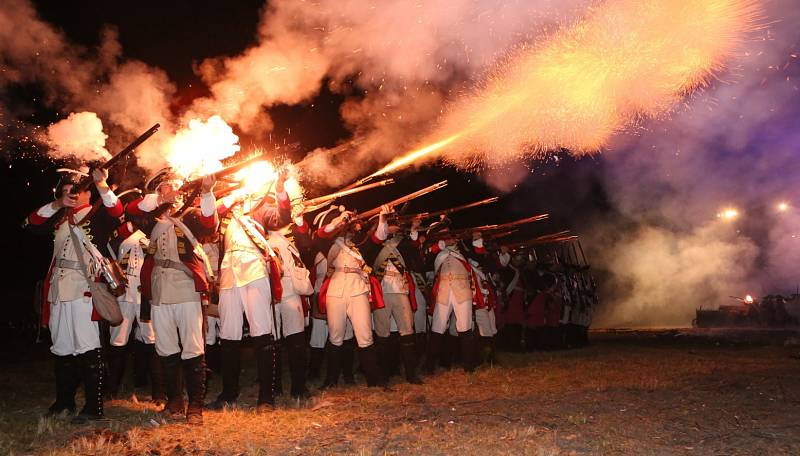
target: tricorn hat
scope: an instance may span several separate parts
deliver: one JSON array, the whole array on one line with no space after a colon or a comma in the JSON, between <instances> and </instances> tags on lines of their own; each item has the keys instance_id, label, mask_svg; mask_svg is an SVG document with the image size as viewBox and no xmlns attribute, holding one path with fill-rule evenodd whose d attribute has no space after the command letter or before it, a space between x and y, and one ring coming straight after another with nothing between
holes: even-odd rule
<instances>
[{"instance_id":1,"label":"tricorn hat","mask_svg":"<svg viewBox=\"0 0 800 456\"><path fill-rule=\"evenodd\" d=\"M145 183L145 191L150 192L155 192L158 187L163 184L169 182L176 182L180 188L183 183L183 179L175 173L174 169L166 166L149 177Z\"/></svg>"}]
</instances>

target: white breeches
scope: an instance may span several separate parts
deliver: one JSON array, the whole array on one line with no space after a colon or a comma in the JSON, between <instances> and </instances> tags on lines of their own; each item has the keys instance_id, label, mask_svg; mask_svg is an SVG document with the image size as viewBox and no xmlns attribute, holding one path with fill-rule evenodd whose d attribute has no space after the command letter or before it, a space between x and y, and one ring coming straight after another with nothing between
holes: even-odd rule
<instances>
[{"instance_id":1,"label":"white breeches","mask_svg":"<svg viewBox=\"0 0 800 456\"><path fill-rule=\"evenodd\" d=\"M384 295L385 308L381 309L377 309L372 313L375 332L379 337L389 337L391 328L391 322L394 321L397 330L401 336L413 334L413 317L411 309L411 304L407 294L398 294L393 293Z\"/></svg>"},{"instance_id":2,"label":"white breeches","mask_svg":"<svg viewBox=\"0 0 800 456\"><path fill-rule=\"evenodd\" d=\"M243 317L246 317L249 325L249 336L255 337L273 333L273 319L271 305L271 297L270 286L268 278L261 278L244 286L221 290L219 298L220 328L220 338L227 340L242 340Z\"/></svg>"},{"instance_id":3,"label":"white breeches","mask_svg":"<svg viewBox=\"0 0 800 456\"><path fill-rule=\"evenodd\" d=\"M368 292L360 295L354 296L336 297L328 296L326 302L326 311L329 335L329 339L332 344L336 346L341 346L343 342L348 318L352 324L353 330L355 336L359 347L365 348L373 344L371 307L369 301Z\"/></svg>"},{"instance_id":4,"label":"white breeches","mask_svg":"<svg viewBox=\"0 0 800 456\"><path fill-rule=\"evenodd\" d=\"M129 340L131 331L135 321L136 327L134 336L137 340L146 344L155 344L155 334L153 330L152 322L142 322L140 319L142 305L130 302L120 301L119 305L123 316L123 320L121 324L115 327L110 327L110 342L112 346L125 346Z\"/></svg>"},{"instance_id":5,"label":"white breeches","mask_svg":"<svg viewBox=\"0 0 800 456\"><path fill-rule=\"evenodd\" d=\"M99 326L97 322L91 320L93 305L90 297L82 297L72 301L61 301L50 305L49 328L53 345L50 350L54 354L59 356L78 355L101 347Z\"/></svg>"},{"instance_id":6,"label":"white breeches","mask_svg":"<svg viewBox=\"0 0 800 456\"><path fill-rule=\"evenodd\" d=\"M203 316L200 302L188 302L175 304L164 304L152 307L152 322L156 337L155 346L158 356L168 356L181 353L181 359L190 359L203 354L205 342L203 335Z\"/></svg>"},{"instance_id":7,"label":"white breeches","mask_svg":"<svg viewBox=\"0 0 800 456\"><path fill-rule=\"evenodd\" d=\"M301 296L297 295L282 298L281 302L276 305L276 312L277 326L281 329L277 332L281 337L285 337L302 332L304 331L305 323L305 318L303 313Z\"/></svg>"},{"instance_id":8,"label":"white breeches","mask_svg":"<svg viewBox=\"0 0 800 456\"><path fill-rule=\"evenodd\" d=\"M447 304L436 304L434 310L431 327L431 330L439 334L443 334L448 327L449 316L452 312L455 316L457 332L464 332L472 329L472 299L461 302L456 302L454 294L450 291L447 302Z\"/></svg>"},{"instance_id":9,"label":"white breeches","mask_svg":"<svg viewBox=\"0 0 800 456\"><path fill-rule=\"evenodd\" d=\"M480 336L485 337L490 337L497 334L496 320L494 310L490 310L485 308L475 310L475 323L479 331Z\"/></svg>"}]
</instances>

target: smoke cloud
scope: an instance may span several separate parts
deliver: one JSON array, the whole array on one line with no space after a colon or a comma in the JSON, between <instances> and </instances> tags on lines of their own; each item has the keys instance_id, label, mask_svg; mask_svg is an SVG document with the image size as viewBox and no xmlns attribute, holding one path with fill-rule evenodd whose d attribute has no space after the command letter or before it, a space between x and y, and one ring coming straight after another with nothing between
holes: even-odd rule
<instances>
[{"instance_id":1,"label":"smoke cloud","mask_svg":"<svg viewBox=\"0 0 800 456\"><path fill-rule=\"evenodd\" d=\"M730 297L794 292L798 281L793 263L800 253L797 209L777 210L780 200L796 205L792 200L799 183L800 164L795 156L800 143L796 120L800 114L797 51L800 40L800 13L792 1L765 2L765 16L773 22L744 45L729 71L666 119L645 122L636 135L615 136L603 158L606 164L605 186L616 208L628 223L623 225L606 220L594 220L586 232L599 268L611 273L604 287L605 305L595 320L599 326L690 324L696 308L735 303ZM736 208L740 216L729 220L715 216L726 207Z\"/></svg>"},{"instance_id":2,"label":"smoke cloud","mask_svg":"<svg viewBox=\"0 0 800 456\"><path fill-rule=\"evenodd\" d=\"M105 143L107 136L103 131L102 121L93 112L82 112L80 113L71 113L67 118L49 126L46 132L46 141L51 146L53 157L63 159L72 158L82 161L106 160L112 156L105 148Z\"/></svg>"}]
</instances>

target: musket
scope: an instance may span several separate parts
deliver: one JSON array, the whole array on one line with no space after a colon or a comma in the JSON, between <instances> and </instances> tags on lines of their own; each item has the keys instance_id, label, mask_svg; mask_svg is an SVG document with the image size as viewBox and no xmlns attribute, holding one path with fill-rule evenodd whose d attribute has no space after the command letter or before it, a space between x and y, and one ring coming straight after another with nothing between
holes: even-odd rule
<instances>
[{"instance_id":1,"label":"musket","mask_svg":"<svg viewBox=\"0 0 800 456\"><path fill-rule=\"evenodd\" d=\"M176 213L182 215L188 208L192 206L195 198L200 194L201 188L201 184L204 178L208 176L213 176L217 179L233 174L252 164L264 159L264 153L249 158L202 177L198 177L183 184L180 190L188 195L182 207Z\"/></svg>"},{"instance_id":2,"label":"musket","mask_svg":"<svg viewBox=\"0 0 800 456\"><path fill-rule=\"evenodd\" d=\"M569 231L566 230L556 233L540 236L533 239L516 243L503 245L511 250L549 243L557 243L575 240L579 237L574 235L568 235Z\"/></svg>"},{"instance_id":3,"label":"musket","mask_svg":"<svg viewBox=\"0 0 800 456\"><path fill-rule=\"evenodd\" d=\"M385 206L393 207L407 202L445 187L449 183L445 180L424 188L412 193L396 199L384 204ZM356 214L348 223L353 223L360 222L368 220L381 212L381 205L365 212Z\"/></svg>"},{"instance_id":4,"label":"musket","mask_svg":"<svg viewBox=\"0 0 800 456\"><path fill-rule=\"evenodd\" d=\"M482 200L446 209L439 210L420 213L415 214L401 215L394 216L393 219L398 221L400 223L409 222L416 219L420 220L439 217L442 215L447 215L464 210L496 202L500 197L491 197Z\"/></svg>"},{"instance_id":5,"label":"musket","mask_svg":"<svg viewBox=\"0 0 800 456\"><path fill-rule=\"evenodd\" d=\"M161 125L157 123L149 129L104 163L98 168L108 170L125 158L144 142L157 132ZM86 190L92 184L93 180L91 173L90 175L82 178L77 185L73 186L69 193L76 194Z\"/></svg>"},{"instance_id":6,"label":"musket","mask_svg":"<svg viewBox=\"0 0 800 456\"><path fill-rule=\"evenodd\" d=\"M219 199L230 194L231 193L241 188L244 185L241 183L235 183L219 190L215 189L213 193L214 193L216 199Z\"/></svg>"},{"instance_id":7,"label":"musket","mask_svg":"<svg viewBox=\"0 0 800 456\"><path fill-rule=\"evenodd\" d=\"M389 178L373 183L345 189L325 195L309 199L304 200L299 204L303 206L303 212L311 212L327 205L334 200L338 198L357 193L379 187L385 186L394 183L394 179Z\"/></svg>"},{"instance_id":8,"label":"musket","mask_svg":"<svg viewBox=\"0 0 800 456\"><path fill-rule=\"evenodd\" d=\"M492 224L475 227L452 230L442 233L438 237L460 237L475 232L505 231L511 228L525 224L546 219L548 218L548 214L541 214L514 221L501 224Z\"/></svg>"}]
</instances>

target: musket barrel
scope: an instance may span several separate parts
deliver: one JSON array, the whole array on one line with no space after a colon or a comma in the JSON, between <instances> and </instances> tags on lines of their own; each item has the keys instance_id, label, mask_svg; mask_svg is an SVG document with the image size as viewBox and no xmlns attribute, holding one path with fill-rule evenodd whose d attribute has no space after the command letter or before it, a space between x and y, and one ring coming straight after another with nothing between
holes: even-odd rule
<instances>
[{"instance_id":1,"label":"musket barrel","mask_svg":"<svg viewBox=\"0 0 800 456\"><path fill-rule=\"evenodd\" d=\"M103 169L109 169L125 158L144 142L157 132L160 127L158 122L149 129L138 137L100 166ZM74 185L72 193L76 193L86 189L92 184L92 176L87 176L80 180L79 184L75 186Z\"/></svg>"},{"instance_id":2,"label":"musket barrel","mask_svg":"<svg viewBox=\"0 0 800 456\"><path fill-rule=\"evenodd\" d=\"M346 188L342 190L326 195L321 196L305 200L301 203L307 207L316 206L341 197L361 192L367 190L388 185L394 183L393 179L389 178L373 183L350 188Z\"/></svg>"},{"instance_id":3,"label":"musket barrel","mask_svg":"<svg viewBox=\"0 0 800 456\"><path fill-rule=\"evenodd\" d=\"M500 197L491 197L482 200L446 209L415 214L404 215L395 217L395 219L401 222L410 221L416 219L424 219L437 217L443 215L447 215L464 210L496 202Z\"/></svg>"},{"instance_id":4,"label":"musket barrel","mask_svg":"<svg viewBox=\"0 0 800 456\"><path fill-rule=\"evenodd\" d=\"M383 204L392 207L412 200L447 186L448 182L445 180L424 188L412 193ZM356 215L352 220L352 222L357 221L366 220L380 213L381 208L380 206Z\"/></svg>"}]
</instances>

